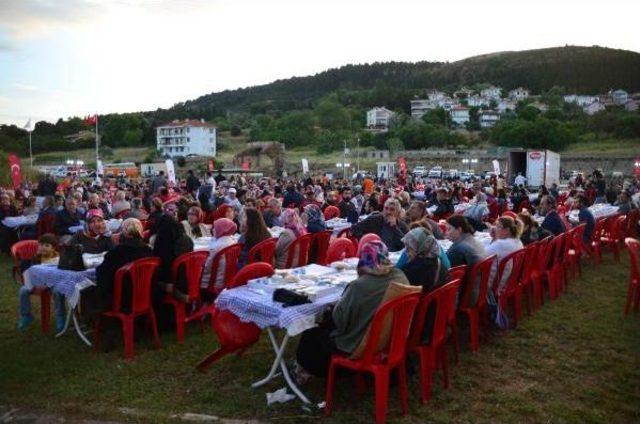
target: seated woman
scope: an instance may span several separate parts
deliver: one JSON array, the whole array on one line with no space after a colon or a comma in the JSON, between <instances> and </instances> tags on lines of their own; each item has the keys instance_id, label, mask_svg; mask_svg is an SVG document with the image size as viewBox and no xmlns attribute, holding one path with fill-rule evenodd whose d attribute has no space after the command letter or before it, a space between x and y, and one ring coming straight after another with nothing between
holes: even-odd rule
<instances>
[{"instance_id":1,"label":"seated woman","mask_svg":"<svg viewBox=\"0 0 640 424\"><path fill-rule=\"evenodd\" d=\"M44 264L57 265L59 259L59 255L57 250L58 244L57 237L53 234L48 233L43 235L39 238L37 252L31 261L21 261L20 266L21 273L33 265ZM19 291L20 316L18 324L18 329L23 330L27 328L34 319L31 313L30 290L23 285ZM54 292L54 298L56 325L56 331L61 331L64 326L65 321L64 306L64 297Z\"/></svg>"},{"instance_id":2,"label":"seated woman","mask_svg":"<svg viewBox=\"0 0 640 424\"><path fill-rule=\"evenodd\" d=\"M404 272L411 285L418 285L423 287L423 293L428 293L445 282L448 274L447 269L439 258L440 254L440 248L434 236L422 227L416 227L407 233L402 240L405 246L405 251L407 255L407 261L400 269Z\"/></svg>"},{"instance_id":3,"label":"seated woman","mask_svg":"<svg viewBox=\"0 0 640 424\"><path fill-rule=\"evenodd\" d=\"M416 228L422 228L430 235L437 239L432 232L431 225L426 219L422 219L422 220L411 223L410 228L412 230ZM446 253L442 247L438 243L438 248L439 252L438 256L441 264L445 270L451 269L451 264L449 259ZM401 254L395 266L400 269L402 269L409 259L407 252L406 245L405 243L405 248L401 250Z\"/></svg>"},{"instance_id":4,"label":"seated woman","mask_svg":"<svg viewBox=\"0 0 640 424\"><path fill-rule=\"evenodd\" d=\"M226 264L224 257L220 261L216 276L212 276L212 263L217 253L223 249L231 245L236 243L234 236L237 231L237 226L233 221L227 218L218 218L213 225L213 238L210 243L209 248L209 255L205 263L200 287L204 289L208 288L212 279L215 289L221 289L224 285L224 272Z\"/></svg>"},{"instance_id":5,"label":"seated woman","mask_svg":"<svg viewBox=\"0 0 640 424\"><path fill-rule=\"evenodd\" d=\"M522 222L523 226L522 235L521 233L520 239L523 245L527 245L534 242L541 240L547 237L554 236L551 232L541 227L538 223L530 214L526 213L519 213L518 216L518 220Z\"/></svg>"},{"instance_id":6,"label":"seated woman","mask_svg":"<svg viewBox=\"0 0 640 424\"><path fill-rule=\"evenodd\" d=\"M115 196L114 202L112 205L111 214L116 218L123 218L131 209L131 205L126 199L126 193L123 191L118 191Z\"/></svg>"},{"instance_id":7,"label":"seated woman","mask_svg":"<svg viewBox=\"0 0 640 424\"><path fill-rule=\"evenodd\" d=\"M265 223L262 215L257 209L250 207L245 207L241 222L240 231L241 235L238 241L238 243L242 244L242 249L238 261L238 270L247 263L249 251L257 244L272 237Z\"/></svg>"},{"instance_id":8,"label":"seated woman","mask_svg":"<svg viewBox=\"0 0 640 424\"><path fill-rule=\"evenodd\" d=\"M319 326L306 331L302 334L296 354L299 378L308 373L320 377L325 377L328 371L329 361L333 353L343 353L349 355L355 352L366 334L373 316L380 305L387 289L391 282L408 285L409 282L403 272L393 267L388 258L388 249L379 239L364 243L361 250L358 266L358 278L349 284L327 320Z\"/></svg>"},{"instance_id":9,"label":"seated woman","mask_svg":"<svg viewBox=\"0 0 640 424\"><path fill-rule=\"evenodd\" d=\"M111 309L113 297L113 284L116 272L121 267L137 259L153 256L151 248L142 239L143 227L142 223L134 218L129 218L124 220L121 226L121 236L119 244L105 254L104 261L96 269L96 285L83 290L82 299L87 312L92 315ZM131 299L131 288L124 287L122 300L123 310L129 311Z\"/></svg>"},{"instance_id":10,"label":"seated woman","mask_svg":"<svg viewBox=\"0 0 640 424\"><path fill-rule=\"evenodd\" d=\"M499 264L503 259L511 253L523 248L523 245L519 238L520 230L518 224L513 218L505 216L498 218L491 232L493 240L486 250L489 255L495 254L497 257L492 266L490 277L490 289L495 284L499 284L498 291L501 291L510 273L510 266L505 267L505 271L501 282L495 282Z\"/></svg>"},{"instance_id":11,"label":"seated woman","mask_svg":"<svg viewBox=\"0 0 640 424\"><path fill-rule=\"evenodd\" d=\"M299 237L307 233L299 215L297 209L290 209L288 208L283 210L280 218L282 225L285 229L280 235L276 244L275 256L276 258L276 268L281 269L285 268L287 260L288 251L290 244ZM294 262L298 255L297 251L294 258Z\"/></svg>"},{"instance_id":12,"label":"seated woman","mask_svg":"<svg viewBox=\"0 0 640 424\"><path fill-rule=\"evenodd\" d=\"M473 237L474 230L465 217L459 215L455 215L447 219L447 229L446 238L453 242L447 253L449 259L452 267L463 265L473 266L487 257L487 253L482 243Z\"/></svg>"},{"instance_id":13,"label":"seated woman","mask_svg":"<svg viewBox=\"0 0 640 424\"><path fill-rule=\"evenodd\" d=\"M327 227L324 218L323 214L319 206L315 204L309 204L304 207L304 212L306 215L306 228L307 232L312 233L316 233L321 232L327 230Z\"/></svg>"},{"instance_id":14,"label":"seated woman","mask_svg":"<svg viewBox=\"0 0 640 424\"><path fill-rule=\"evenodd\" d=\"M78 244L82 245L82 252L95 254L104 252L110 250L114 245L110 235L107 231L106 225L101 209L91 209L86 213L85 222L85 229L74 234L66 245L70 246Z\"/></svg>"},{"instance_id":15,"label":"seated woman","mask_svg":"<svg viewBox=\"0 0 640 424\"><path fill-rule=\"evenodd\" d=\"M204 223L203 221L204 217L204 213L200 207L196 206L193 206L188 209L187 215L187 219L182 222L186 235L192 239L196 239L202 237L209 237L211 234L211 226Z\"/></svg>"},{"instance_id":16,"label":"seated woman","mask_svg":"<svg viewBox=\"0 0 640 424\"><path fill-rule=\"evenodd\" d=\"M154 256L161 258L161 264L158 273L158 280L164 283L170 282L171 276L171 267L174 260L182 254L193 251L193 242L185 233L184 228L177 219L177 215L178 209L175 203L171 202L164 205L164 214L156 221L156 228L157 232L154 239L151 241Z\"/></svg>"}]
</instances>

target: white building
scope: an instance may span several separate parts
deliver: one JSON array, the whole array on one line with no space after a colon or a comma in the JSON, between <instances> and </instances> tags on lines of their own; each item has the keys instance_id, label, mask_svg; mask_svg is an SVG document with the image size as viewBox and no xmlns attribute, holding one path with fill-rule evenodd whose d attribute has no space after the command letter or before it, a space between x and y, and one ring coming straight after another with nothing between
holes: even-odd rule
<instances>
[{"instance_id":1,"label":"white building","mask_svg":"<svg viewBox=\"0 0 640 424\"><path fill-rule=\"evenodd\" d=\"M465 107L461 106L455 106L450 111L450 115L453 122L457 125L463 125L469 122L469 109Z\"/></svg>"},{"instance_id":2,"label":"white building","mask_svg":"<svg viewBox=\"0 0 640 424\"><path fill-rule=\"evenodd\" d=\"M411 115L413 119L419 119L429 110L435 109L438 106L429 100L425 99L418 99L414 100L411 100Z\"/></svg>"},{"instance_id":3,"label":"white building","mask_svg":"<svg viewBox=\"0 0 640 424\"><path fill-rule=\"evenodd\" d=\"M619 89L612 92L610 92L611 97L613 101L616 105L623 105L627 102L629 97L627 92L623 90Z\"/></svg>"},{"instance_id":4,"label":"white building","mask_svg":"<svg viewBox=\"0 0 640 424\"><path fill-rule=\"evenodd\" d=\"M583 107L583 111L588 115L592 115L603 110L605 110L605 105L602 103L598 101L594 101L594 102L590 104Z\"/></svg>"},{"instance_id":5,"label":"white building","mask_svg":"<svg viewBox=\"0 0 640 424\"><path fill-rule=\"evenodd\" d=\"M573 94L571 95L565 95L563 98L566 103L574 103L579 106L582 107L592 104L598 100L598 96L580 95Z\"/></svg>"},{"instance_id":6,"label":"white building","mask_svg":"<svg viewBox=\"0 0 640 424\"><path fill-rule=\"evenodd\" d=\"M375 107L367 112L367 128L388 128L390 123L391 118L393 117L394 113L384 107Z\"/></svg>"},{"instance_id":7,"label":"white building","mask_svg":"<svg viewBox=\"0 0 640 424\"><path fill-rule=\"evenodd\" d=\"M489 106L490 103L490 99L485 98L478 96L471 96L467 98L467 103L469 107L484 107Z\"/></svg>"},{"instance_id":8,"label":"white building","mask_svg":"<svg viewBox=\"0 0 640 424\"><path fill-rule=\"evenodd\" d=\"M428 99L433 102L436 102L444 99L448 96L443 92L435 89L430 91L427 94Z\"/></svg>"},{"instance_id":9,"label":"white building","mask_svg":"<svg viewBox=\"0 0 640 424\"><path fill-rule=\"evenodd\" d=\"M499 100L501 97L501 91L502 91L500 87L490 86L490 87L483 89L480 93L481 97L483 97L489 99Z\"/></svg>"},{"instance_id":10,"label":"white building","mask_svg":"<svg viewBox=\"0 0 640 424\"><path fill-rule=\"evenodd\" d=\"M512 112L516 110L516 105L514 101L504 99L499 101L497 107L497 111L501 114L503 114L509 111L513 111Z\"/></svg>"},{"instance_id":11,"label":"white building","mask_svg":"<svg viewBox=\"0 0 640 424\"><path fill-rule=\"evenodd\" d=\"M495 111L491 110L486 110L479 113L479 123L481 128L488 128L492 127L499 121L500 117L499 113Z\"/></svg>"},{"instance_id":12,"label":"white building","mask_svg":"<svg viewBox=\"0 0 640 424\"><path fill-rule=\"evenodd\" d=\"M638 110L639 108L639 102L636 100L630 100L625 103L625 110L629 112L634 112Z\"/></svg>"},{"instance_id":13,"label":"white building","mask_svg":"<svg viewBox=\"0 0 640 424\"><path fill-rule=\"evenodd\" d=\"M529 90L521 87L519 87L515 89L510 91L508 97L516 102L524 100L528 98L530 94Z\"/></svg>"},{"instance_id":14,"label":"white building","mask_svg":"<svg viewBox=\"0 0 640 424\"><path fill-rule=\"evenodd\" d=\"M207 123L203 120L191 120L187 119L183 121L175 120L170 123L157 127L157 148L161 155L171 157L192 155L205 156L216 156L216 138L217 136L216 127Z\"/></svg>"}]
</instances>

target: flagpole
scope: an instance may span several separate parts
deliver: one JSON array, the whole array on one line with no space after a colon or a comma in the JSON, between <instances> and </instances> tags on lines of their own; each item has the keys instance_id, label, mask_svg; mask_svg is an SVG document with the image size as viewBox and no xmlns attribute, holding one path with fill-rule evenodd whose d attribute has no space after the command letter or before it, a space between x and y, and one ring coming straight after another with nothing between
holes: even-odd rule
<instances>
[{"instance_id":1,"label":"flagpole","mask_svg":"<svg viewBox=\"0 0 640 424\"><path fill-rule=\"evenodd\" d=\"M32 131L29 131L29 142L30 158L30 162L31 168L33 168L33 164L32 147L32 134L31 136Z\"/></svg>"},{"instance_id":2,"label":"flagpole","mask_svg":"<svg viewBox=\"0 0 640 424\"><path fill-rule=\"evenodd\" d=\"M99 145L98 124L98 116L99 115L95 114L95 123L96 143L96 181L99 177L98 176L99 156Z\"/></svg>"}]
</instances>

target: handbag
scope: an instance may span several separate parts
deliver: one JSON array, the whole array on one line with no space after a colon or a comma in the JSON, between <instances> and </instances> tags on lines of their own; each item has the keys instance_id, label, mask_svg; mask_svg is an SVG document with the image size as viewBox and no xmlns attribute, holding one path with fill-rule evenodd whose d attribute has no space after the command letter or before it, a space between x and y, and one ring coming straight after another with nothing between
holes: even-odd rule
<instances>
[{"instance_id":1,"label":"handbag","mask_svg":"<svg viewBox=\"0 0 640 424\"><path fill-rule=\"evenodd\" d=\"M81 244L73 244L65 247L60 257L58 264L58 269L64 270L79 271L85 270L85 268L82 256L83 249Z\"/></svg>"},{"instance_id":2,"label":"handbag","mask_svg":"<svg viewBox=\"0 0 640 424\"><path fill-rule=\"evenodd\" d=\"M311 303L311 302L307 296L299 294L287 289L279 288L274 291L273 296L273 301L283 303L283 307L297 306L302 304Z\"/></svg>"}]
</instances>

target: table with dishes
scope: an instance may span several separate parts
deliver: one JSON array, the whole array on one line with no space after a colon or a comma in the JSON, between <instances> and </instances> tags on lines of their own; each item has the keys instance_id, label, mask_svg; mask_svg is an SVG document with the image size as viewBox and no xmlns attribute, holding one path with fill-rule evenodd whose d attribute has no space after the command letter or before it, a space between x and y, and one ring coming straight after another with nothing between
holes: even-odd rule
<instances>
[{"instance_id":1,"label":"table with dishes","mask_svg":"<svg viewBox=\"0 0 640 424\"><path fill-rule=\"evenodd\" d=\"M18 228L24 226L35 225L38 218L37 213L32 215L25 215L9 217L5 217L2 221L2 225L9 228Z\"/></svg>"}]
</instances>

